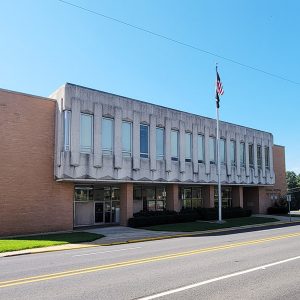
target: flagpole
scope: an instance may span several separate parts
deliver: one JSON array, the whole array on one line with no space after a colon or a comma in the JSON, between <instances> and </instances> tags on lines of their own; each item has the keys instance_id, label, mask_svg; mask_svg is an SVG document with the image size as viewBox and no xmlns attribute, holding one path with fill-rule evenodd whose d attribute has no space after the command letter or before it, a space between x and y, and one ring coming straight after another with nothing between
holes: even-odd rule
<instances>
[{"instance_id":1,"label":"flagpole","mask_svg":"<svg viewBox=\"0 0 300 300\"><path fill-rule=\"evenodd\" d=\"M221 174L220 153L220 146L219 121L219 106L218 104L216 109L217 115L217 164L218 182L218 196L219 218L219 222L222 222L222 206L221 187Z\"/></svg>"},{"instance_id":2,"label":"flagpole","mask_svg":"<svg viewBox=\"0 0 300 300\"><path fill-rule=\"evenodd\" d=\"M216 105L217 123L217 166L218 184L218 220L221 224L223 222L222 219L222 203L221 184L221 172L220 153L220 141L219 122L219 99L220 98L216 99ZM217 63L216 66L216 74L218 74L217 71Z\"/></svg>"}]
</instances>

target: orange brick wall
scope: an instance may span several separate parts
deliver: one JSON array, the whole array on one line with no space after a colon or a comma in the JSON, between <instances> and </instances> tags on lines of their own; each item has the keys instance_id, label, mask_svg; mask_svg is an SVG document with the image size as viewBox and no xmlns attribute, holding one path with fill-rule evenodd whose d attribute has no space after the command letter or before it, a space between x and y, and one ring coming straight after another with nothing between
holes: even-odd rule
<instances>
[{"instance_id":1,"label":"orange brick wall","mask_svg":"<svg viewBox=\"0 0 300 300\"><path fill-rule=\"evenodd\" d=\"M0 90L0 236L66 230L71 230L73 226L73 184L55 182L53 178L54 156L55 114L56 102L42 98L8 91Z\"/></svg>"},{"instance_id":2,"label":"orange brick wall","mask_svg":"<svg viewBox=\"0 0 300 300\"><path fill-rule=\"evenodd\" d=\"M285 162L285 149L283 146L275 145L273 147L273 160L275 176L275 183L274 188L275 190L279 190L281 195L285 195L287 191L286 173Z\"/></svg>"}]
</instances>

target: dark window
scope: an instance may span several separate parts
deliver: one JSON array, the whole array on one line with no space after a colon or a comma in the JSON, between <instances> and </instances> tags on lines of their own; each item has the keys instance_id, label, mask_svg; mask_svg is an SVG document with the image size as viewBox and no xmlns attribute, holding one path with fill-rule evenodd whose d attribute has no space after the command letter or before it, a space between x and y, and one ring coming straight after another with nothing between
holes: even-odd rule
<instances>
[{"instance_id":1,"label":"dark window","mask_svg":"<svg viewBox=\"0 0 300 300\"><path fill-rule=\"evenodd\" d=\"M143 158L148 158L149 156L149 127L148 125L140 124L140 156Z\"/></svg>"}]
</instances>

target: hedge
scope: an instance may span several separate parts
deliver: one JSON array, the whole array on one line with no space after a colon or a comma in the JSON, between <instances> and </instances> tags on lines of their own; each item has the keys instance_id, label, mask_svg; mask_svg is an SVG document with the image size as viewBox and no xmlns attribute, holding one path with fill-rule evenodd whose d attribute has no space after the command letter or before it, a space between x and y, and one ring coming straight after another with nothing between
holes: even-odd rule
<instances>
[{"instance_id":1,"label":"hedge","mask_svg":"<svg viewBox=\"0 0 300 300\"><path fill-rule=\"evenodd\" d=\"M270 214L287 214L288 212L288 208L286 207L270 207L267 209L267 213Z\"/></svg>"},{"instance_id":2,"label":"hedge","mask_svg":"<svg viewBox=\"0 0 300 300\"><path fill-rule=\"evenodd\" d=\"M231 207L227 208L222 208L222 218L224 219L237 218L244 217L248 217L252 215L252 211L248 209L244 209L240 207ZM198 213L198 219L201 220L217 220L218 218L218 208L198 208L194 210ZM188 210L186 209L182 211L191 211L191 209Z\"/></svg>"},{"instance_id":3,"label":"hedge","mask_svg":"<svg viewBox=\"0 0 300 300\"><path fill-rule=\"evenodd\" d=\"M170 214L162 214L146 216L136 216L128 220L128 226L136 228L140 227L144 227L156 225L166 224L179 223L188 222L192 222L197 220L198 216L196 212L190 213L179 213L173 212Z\"/></svg>"},{"instance_id":4,"label":"hedge","mask_svg":"<svg viewBox=\"0 0 300 300\"><path fill-rule=\"evenodd\" d=\"M177 223L192 222L198 220L218 220L218 208L199 208L197 209L184 209L179 213L172 211L143 211L134 214L134 217L128 220L128 226L136 228L140 227L144 227L156 225L168 224ZM222 218L227 219L232 218L247 217L251 216L252 212L251 210L245 209L238 207L231 208L222 208Z\"/></svg>"}]
</instances>

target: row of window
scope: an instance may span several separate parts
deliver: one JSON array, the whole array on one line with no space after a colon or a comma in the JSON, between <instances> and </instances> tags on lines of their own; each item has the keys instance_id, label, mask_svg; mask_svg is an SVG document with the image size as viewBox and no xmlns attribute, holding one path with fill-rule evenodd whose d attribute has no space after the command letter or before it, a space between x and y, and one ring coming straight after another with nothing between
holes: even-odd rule
<instances>
[{"instance_id":1,"label":"row of window","mask_svg":"<svg viewBox=\"0 0 300 300\"><path fill-rule=\"evenodd\" d=\"M93 115L81 113L80 120L80 151L86 153L91 153L93 148ZM102 117L102 151L104 155L112 155L113 151L114 129L114 118ZM132 123L127 121L122 121L122 131L121 135L123 156L132 156ZM149 158L149 125L145 124L140 124L140 157L145 158ZM160 160L164 159L165 153L165 130L161 127L156 127L156 158ZM70 151L71 115L71 111L64 111L64 147L66 151ZM171 130L171 159L178 162L179 152L179 130ZM185 161L190 162L192 159L192 132L185 132ZM198 145L197 150L197 158L199 163L204 161L205 157L204 136L198 133L197 140ZM216 137L209 137L209 159L210 163L216 163ZM230 139L230 159L231 165L236 165L236 141ZM221 138L220 141L220 163L226 164L226 140ZM240 163L243 168L246 163L245 143L240 141ZM254 148L253 144L249 144L249 163L250 167L254 167ZM257 164L260 169L262 166L262 149L261 145L257 145ZM264 147L265 165L268 169L270 163L269 154L269 147Z\"/></svg>"}]
</instances>

